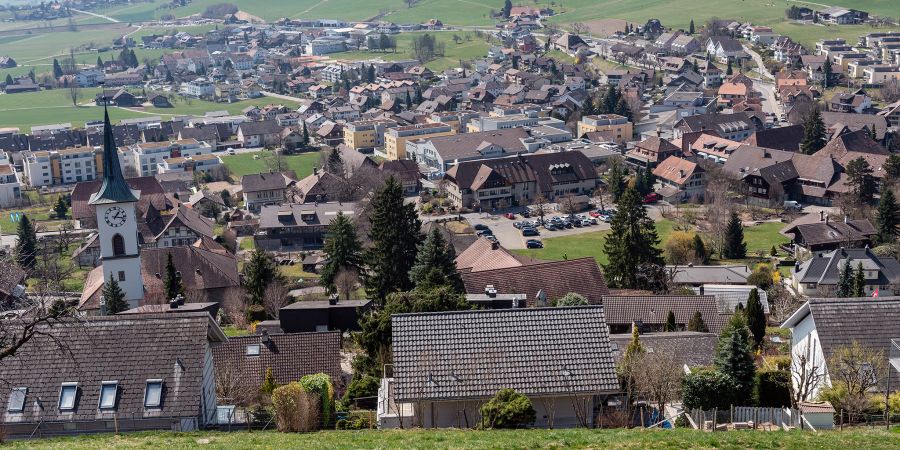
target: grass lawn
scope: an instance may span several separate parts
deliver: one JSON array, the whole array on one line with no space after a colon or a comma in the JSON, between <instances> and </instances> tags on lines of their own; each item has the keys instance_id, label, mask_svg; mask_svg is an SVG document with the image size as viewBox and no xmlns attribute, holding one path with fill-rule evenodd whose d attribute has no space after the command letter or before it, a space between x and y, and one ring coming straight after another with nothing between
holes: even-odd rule
<instances>
[{"instance_id":1,"label":"grass lawn","mask_svg":"<svg viewBox=\"0 0 900 450\"><path fill-rule=\"evenodd\" d=\"M449 31L445 32L430 32L441 42L445 44L445 56L426 62L426 66L433 71L437 72L458 66L460 60L468 60L486 56L489 48L488 43L471 32ZM352 51L330 54L329 56L335 59L355 60L380 59L387 61L403 60L412 58L412 50L413 40L426 33L414 32L416 33L402 33L395 36L397 43L397 52L361 51ZM454 34L462 39L457 44L453 39Z\"/></svg>"},{"instance_id":2,"label":"grass lawn","mask_svg":"<svg viewBox=\"0 0 900 450\"><path fill-rule=\"evenodd\" d=\"M557 260L587 257L594 257L600 265L608 263L607 256L603 249L609 230L604 230L567 236L543 238L544 248L536 249L511 250L521 255L537 259L550 260ZM771 247L789 241L778 232L784 226L779 222L767 222L760 225L745 227L744 231L748 256L753 256L757 250L762 250L768 255ZM675 226L675 222L666 219L655 222L656 229L661 243L665 243Z\"/></svg>"},{"instance_id":3,"label":"grass lawn","mask_svg":"<svg viewBox=\"0 0 900 450\"><path fill-rule=\"evenodd\" d=\"M292 265L280 265L279 270L282 275L290 280L303 279L305 280L310 279L315 279L319 277L317 274L303 271L303 267L302 264L296 264Z\"/></svg>"},{"instance_id":4,"label":"grass lawn","mask_svg":"<svg viewBox=\"0 0 900 450\"><path fill-rule=\"evenodd\" d=\"M59 222L54 220L49 222L51 214L53 214L51 206L33 206L21 208L12 208L0 210L0 231L4 234L15 234L18 226L18 222L13 222L11 218L10 213L19 212L27 216L36 225L54 222Z\"/></svg>"},{"instance_id":5,"label":"grass lawn","mask_svg":"<svg viewBox=\"0 0 900 450\"><path fill-rule=\"evenodd\" d=\"M40 440L14 441L6 444L9 448L88 449L120 447L125 448L292 448L315 449L359 449L368 448L437 449L454 448L477 449L559 448L574 449L626 449L639 448L672 449L700 448L733 449L761 448L774 449L887 449L900 447L900 434L879 429L860 429L842 431L804 432L799 431L787 432L737 431L713 433L685 429L669 430L616 429L602 430L581 429L549 430L494 430L486 431L464 430L397 430L325 431L310 433L280 433L275 431L195 432L191 433L151 432L130 433L125 435L101 434Z\"/></svg>"},{"instance_id":6,"label":"grass lawn","mask_svg":"<svg viewBox=\"0 0 900 450\"><path fill-rule=\"evenodd\" d=\"M222 328L225 335L229 337L244 336L249 334L249 331L244 329L239 329L233 326L234 325L230 325Z\"/></svg>"},{"instance_id":7,"label":"grass lawn","mask_svg":"<svg viewBox=\"0 0 900 450\"><path fill-rule=\"evenodd\" d=\"M223 163L230 169L233 178L237 179L241 176L249 174L254 174L269 171L268 167L266 163L266 157L272 153L265 151L246 153L235 155L222 156ZM289 170L293 170L300 179L312 174L314 166L319 164L320 157L318 152L311 152L295 155L288 155L284 157Z\"/></svg>"},{"instance_id":8,"label":"grass lawn","mask_svg":"<svg viewBox=\"0 0 900 450\"><path fill-rule=\"evenodd\" d=\"M255 248L255 244L253 238L251 237L246 237L242 238L239 245L239 249L242 250L252 250Z\"/></svg>"}]
</instances>

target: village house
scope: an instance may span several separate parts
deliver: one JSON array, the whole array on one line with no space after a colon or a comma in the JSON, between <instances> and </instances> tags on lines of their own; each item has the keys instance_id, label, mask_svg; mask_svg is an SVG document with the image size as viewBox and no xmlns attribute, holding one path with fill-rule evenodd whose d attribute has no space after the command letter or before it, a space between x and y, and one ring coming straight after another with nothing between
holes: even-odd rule
<instances>
[{"instance_id":1,"label":"village house","mask_svg":"<svg viewBox=\"0 0 900 450\"><path fill-rule=\"evenodd\" d=\"M705 170L698 164L676 156L670 156L653 169L653 173L662 185L656 192L671 203L698 202L703 200L705 191Z\"/></svg>"},{"instance_id":2,"label":"village house","mask_svg":"<svg viewBox=\"0 0 900 450\"><path fill-rule=\"evenodd\" d=\"M355 203L330 202L328 203L305 203L301 204L291 203L286 203L263 206L259 215L259 232L255 237L256 247L274 251L291 251L320 250L324 244L329 223L340 213L352 217L355 213Z\"/></svg>"},{"instance_id":3,"label":"village house","mask_svg":"<svg viewBox=\"0 0 900 450\"><path fill-rule=\"evenodd\" d=\"M245 175L241 177L241 186L246 208L251 211L259 211L262 206L269 205L277 205L285 202L288 198L288 190L297 182L285 174L281 173L261 173L257 174Z\"/></svg>"},{"instance_id":4,"label":"village house","mask_svg":"<svg viewBox=\"0 0 900 450\"><path fill-rule=\"evenodd\" d=\"M846 248L842 247L828 252L813 252L809 260L799 263L794 270L792 283L795 290L802 295L817 297L838 297L838 287L840 276L847 262L855 273L861 263L863 269L865 284L863 294L867 297L875 295L880 296L900 295L900 263L895 258L888 256L876 256L869 247L859 248Z\"/></svg>"}]
</instances>

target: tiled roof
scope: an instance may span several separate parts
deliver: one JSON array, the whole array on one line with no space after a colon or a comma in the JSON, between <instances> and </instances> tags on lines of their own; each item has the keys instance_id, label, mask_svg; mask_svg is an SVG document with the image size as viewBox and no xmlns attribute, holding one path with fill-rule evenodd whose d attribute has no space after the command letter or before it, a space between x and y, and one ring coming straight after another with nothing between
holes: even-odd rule
<instances>
[{"instance_id":1,"label":"tiled roof","mask_svg":"<svg viewBox=\"0 0 900 450\"><path fill-rule=\"evenodd\" d=\"M180 205L162 230L157 234L156 239L158 240L164 237L163 234L172 227L181 225L195 232L200 236L214 237L213 221L201 215L195 210L184 205Z\"/></svg>"},{"instance_id":2,"label":"tiled roof","mask_svg":"<svg viewBox=\"0 0 900 450\"><path fill-rule=\"evenodd\" d=\"M845 263L849 258L851 267L856 270L857 264L861 263L878 271L878 278L866 280L866 284L882 286L900 284L900 263L895 258L888 256L881 257L876 255L868 248L849 249L841 248L828 252L814 252L813 257L799 265L794 276L799 283L815 283L821 285L837 285L841 271Z\"/></svg>"},{"instance_id":3,"label":"tiled roof","mask_svg":"<svg viewBox=\"0 0 900 450\"><path fill-rule=\"evenodd\" d=\"M394 358L393 370L398 401L479 398L490 397L502 388L510 388L527 395L567 395L571 393L599 393L619 390L602 306L581 307L467 311L394 315L392 319L392 347Z\"/></svg>"},{"instance_id":4,"label":"tiled roof","mask_svg":"<svg viewBox=\"0 0 900 450\"><path fill-rule=\"evenodd\" d=\"M716 298L711 295L662 295L658 296L604 296L602 302L605 308L608 324L622 326L631 324L636 321L640 321L645 324L664 325L669 311L674 312L677 324L688 324L695 313L699 311L710 332L718 334L730 318L730 314L720 314L717 305Z\"/></svg>"},{"instance_id":5,"label":"tiled roof","mask_svg":"<svg viewBox=\"0 0 900 450\"><path fill-rule=\"evenodd\" d=\"M495 244L485 238L479 238L458 255L455 261L457 270L474 272L522 266L523 262L514 255L501 246Z\"/></svg>"},{"instance_id":6,"label":"tiled roof","mask_svg":"<svg viewBox=\"0 0 900 450\"><path fill-rule=\"evenodd\" d=\"M745 142L754 146L780 150L795 152L799 150L799 146L804 134L804 130L802 125L792 125L758 131L752 134Z\"/></svg>"},{"instance_id":7,"label":"tiled roof","mask_svg":"<svg viewBox=\"0 0 900 450\"><path fill-rule=\"evenodd\" d=\"M213 347L213 357L217 370L227 370L235 372L248 387L257 388L264 382L267 369L271 368L276 381L279 385L297 381L303 376L318 373L325 373L332 377L333 383L339 384L341 377L340 358L341 334L337 331L324 332L277 334L268 335L269 345L262 345L263 336L257 335L230 337L227 343ZM260 349L259 356L247 356L247 345L259 344Z\"/></svg>"},{"instance_id":8,"label":"tiled roof","mask_svg":"<svg viewBox=\"0 0 900 450\"><path fill-rule=\"evenodd\" d=\"M566 260L547 262L475 272L463 272L462 276L466 292L472 294L483 293L486 285L493 285L500 294L526 294L529 306L533 305L539 291L544 291L548 304L572 291L583 296L592 304L600 304L602 297L610 292L597 263L592 257Z\"/></svg>"},{"instance_id":9,"label":"tiled roof","mask_svg":"<svg viewBox=\"0 0 900 450\"><path fill-rule=\"evenodd\" d=\"M838 243L847 242L849 237L858 240L873 236L878 232L867 218L859 220L850 220L845 223L840 221L824 221L800 224L783 230L785 234L794 234L796 240L802 240L807 245L837 244Z\"/></svg>"},{"instance_id":10,"label":"tiled roof","mask_svg":"<svg viewBox=\"0 0 900 450\"><path fill-rule=\"evenodd\" d=\"M705 333L685 331L683 332L668 332L641 334L639 339L646 352L673 354L678 364L693 367L712 366L718 340L718 335L713 333ZM625 351L632 338L631 332L620 334L610 334L610 342L614 344L613 354L618 364L623 358Z\"/></svg>"},{"instance_id":11,"label":"tiled roof","mask_svg":"<svg viewBox=\"0 0 900 450\"><path fill-rule=\"evenodd\" d=\"M160 211L168 210L171 206L159 181L153 176L128 178L127 183L132 190L139 191L140 197L136 206L139 216L143 217L150 207ZM77 183L72 192L72 210L73 218L80 221L83 228L96 228L96 219L95 206L88 203L90 197L100 189L102 180L89 181Z\"/></svg>"},{"instance_id":12,"label":"tiled roof","mask_svg":"<svg viewBox=\"0 0 900 450\"><path fill-rule=\"evenodd\" d=\"M0 379L4 379L4 387L0 388L0 404L4 405L4 421L11 422L112 420L113 414L100 413L98 409L101 381L117 381L119 394L116 412L120 417L198 417L201 410L201 396L204 359L209 343L225 342L226 338L208 313L199 313L89 317L78 321L39 325L41 332L0 365ZM164 384L162 401L159 409L144 409L144 394L148 379L162 379ZM27 387L26 407L18 420L5 410L11 387ZM70 382L78 382L78 388L74 412L61 413L58 407L61 385ZM61 348L54 339L66 345ZM42 409L35 405L39 399Z\"/></svg>"},{"instance_id":13,"label":"tiled roof","mask_svg":"<svg viewBox=\"0 0 900 450\"><path fill-rule=\"evenodd\" d=\"M657 177L667 180L679 185L686 183L695 173L695 171L703 172L703 169L698 164L676 156L670 156L663 161L653 170L653 174Z\"/></svg>"},{"instance_id":14,"label":"tiled roof","mask_svg":"<svg viewBox=\"0 0 900 450\"><path fill-rule=\"evenodd\" d=\"M266 191L271 190L284 189L295 181L282 173L261 173L257 174L252 174L241 176L241 183L242 189L245 193L250 192Z\"/></svg>"},{"instance_id":15,"label":"tiled roof","mask_svg":"<svg viewBox=\"0 0 900 450\"><path fill-rule=\"evenodd\" d=\"M703 284L710 283L733 284L744 284L751 273L750 269L745 265L694 265L692 266L668 266L669 270L674 270L673 282L677 284Z\"/></svg>"}]
</instances>

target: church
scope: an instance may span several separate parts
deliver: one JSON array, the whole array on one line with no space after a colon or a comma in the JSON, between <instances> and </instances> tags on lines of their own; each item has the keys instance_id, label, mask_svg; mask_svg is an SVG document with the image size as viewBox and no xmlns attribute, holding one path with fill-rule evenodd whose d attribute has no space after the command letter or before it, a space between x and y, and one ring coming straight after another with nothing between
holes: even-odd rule
<instances>
[{"instance_id":1,"label":"church","mask_svg":"<svg viewBox=\"0 0 900 450\"><path fill-rule=\"evenodd\" d=\"M88 203L95 211L97 235L100 251L100 265L89 273L79 303L79 310L88 314L101 314L103 285L112 278L118 282L131 308L151 304L161 304L168 301L163 294L163 276L168 255L172 253L174 266L180 276L188 300L217 302L222 300L230 290L241 289L236 257L208 236L202 236L191 244L162 248L142 248L139 233L137 204L141 199L141 192L132 188L124 177L108 113L104 111L103 161L103 178L98 190L91 195Z\"/></svg>"}]
</instances>

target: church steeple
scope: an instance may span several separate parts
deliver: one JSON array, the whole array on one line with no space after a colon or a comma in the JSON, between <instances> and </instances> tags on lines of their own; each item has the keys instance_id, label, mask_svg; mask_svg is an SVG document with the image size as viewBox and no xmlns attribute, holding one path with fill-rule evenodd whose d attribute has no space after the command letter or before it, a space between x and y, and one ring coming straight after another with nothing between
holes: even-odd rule
<instances>
[{"instance_id":1,"label":"church steeple","mask_svg":"<svg viewBox=\"0 0 900 450\"><path fill-rule=\"evenodd\" d=\"M104 127L103 150L103 181L99 191L92 195L89 202L92 205L107 203L134 202L138 201L138 194L128 186L122 173L109 115L106 107L104 104Z\"/></svg>"}]
</instances>

